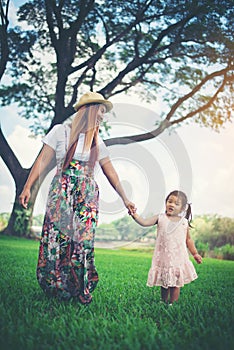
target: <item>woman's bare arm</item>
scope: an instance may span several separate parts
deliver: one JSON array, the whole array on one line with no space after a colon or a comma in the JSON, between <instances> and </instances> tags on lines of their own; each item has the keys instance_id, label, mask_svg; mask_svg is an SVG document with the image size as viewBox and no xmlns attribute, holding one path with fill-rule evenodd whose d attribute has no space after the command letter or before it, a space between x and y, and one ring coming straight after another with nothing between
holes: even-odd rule
<instances>
[{"instance_id":1,"label":"woman's bare arm","mask_svg":"<svg viewBox=\"0 0 234 350\"><path fill-rule=\"evenodd\" d=\"M121 184L117 173L109 157L106 157L100 161L100 165L104 174L107 178L109 182L121 198L123 201L125 206L129 211L130 213L134 213L136 209L135 210L135 205L130 201L129 201Z\"/></svg>"},{"instance_id":2,"label":"woman's bare arm","mask_svg":"<svg viewBox=\"0 0 234 350\"><path fill-rule=\"evenodd\" d=\"M32 168L30 173L24 186L24 188L22 192L19 197L19 201L21 205L25 208L27 208L27 205L30 198L30 191L32 186L42 173L48 168L50 164L53 160L55 156L55 151L50 146L46 145L44 145Z\"/></svg>"}]
</instances>

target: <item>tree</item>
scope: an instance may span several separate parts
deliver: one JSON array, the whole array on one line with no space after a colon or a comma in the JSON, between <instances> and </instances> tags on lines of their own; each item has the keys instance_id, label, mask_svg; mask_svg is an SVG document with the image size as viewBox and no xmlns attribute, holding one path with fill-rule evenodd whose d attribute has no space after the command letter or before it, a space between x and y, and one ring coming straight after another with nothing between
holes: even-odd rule
<instances>
[{"instance_id":1,"label":"tree","mask_svg":"<svg viewBox=\"0 0 234 350\"><path fill-rule=\"evenodd\" d=\"M23 38L19 28L9 29L9 21L8 17L9 11L10 0L4 1L0 0L0 16L1 20L0 25L0 54L1 52L0 61L0 81L3 76L7 68L7 62L11 63L13 67L17 66L18 60L27 60L28 53L30 56L30 48L35 42L35 36L30 32L25 31ZM26 211L22 211L22 209L19 205L17 199L22 189L30 170L31 169L23 169L14 153L10 147L3 133L0 124L0 143L1 149L0 153L9 170L13 177L16 184L16 198L7 228L3 230L13 234L26 235L29 233L31 225L33 206ZM32 200L34 203L39 187L39 183L33 188L32 195Z\"/></svg>"},{"instance_id":2,"label":"tree","mask_svg":"<svg viewBox=\"0 0 234 350\"><path fill-rule=\"evenodd\" d=\"M19 47L19 36L23 39L30 37L27 53L18 60L15 54L10 70L12 85L1 87L0 94L3 106L16 101L22 109L22 116L31 119L34 132L43 133L65 120L74 112L72 107L78 96L86 90L95 90L101 93L107 98L119 94L133 91L146 100L153 100L160 93L168 104L168 111L161 115L162 120L150 133L124 138L110 139L106 141L107 145L144 141L157 136L167 128L192 119L201 124L216 129L231 118L231 110L233 75L233 9L231 1L197 1L173 0L169 1L151 0L102 1L86 0L72 1L38 0L25 3L18 11L18 19L34 27L33 31L18 30L18 38L12 37L11 44L16 54ZM1 132L0 137L1 153L16 182L16 195L21 192L22 186L21 179L25 179L29 169L23 169L18 162L19 173L23 174L20 180L16 170L11 165L11 161L15 158ZM6 230L14 233L15 218ZM208 86L210 93L205 92Z\"/></svg>"},{"instance_id":3,"label":"tree","mask_svg":"<svg viewBox=\"0 0 234 350\"><path fill-rule=\"evenodd\" d=\"M201 242L202 243L207 244L212 251L216 247L220 247L229 244L232 246L234 245L234 219L225 217L221 217L216 215L202 215L204 216L199 216L195 218L193 223L194 225L194 233L192 230L192 234L196 242L197 243Z\"/></svg>"},{"instance_id":4,"label":"tree","mask_svg":"<svg viewBox=\"0 0 234 350\"><path fill-rule=\"evenodd\" d=\"M97 239L106 240L139 240L147 235L147 238L155 238L156 233L154 226L150 227L143 227L137 224L127 215L108 224L100 224L97 230Z\"/></svg>"},{"instance_id":5,"label":"tree","mask_svg":"<svg viewBox=\"0 0 234 350\"><path fill-rule=\"evenodd\" d=\"M7 36L7 32L9 23L8 17L9 5L10 0L6 1L1 0L0 3L0 81L6 69L7 61L8 63L9 51Z\"/></svg>"}]
</instances>

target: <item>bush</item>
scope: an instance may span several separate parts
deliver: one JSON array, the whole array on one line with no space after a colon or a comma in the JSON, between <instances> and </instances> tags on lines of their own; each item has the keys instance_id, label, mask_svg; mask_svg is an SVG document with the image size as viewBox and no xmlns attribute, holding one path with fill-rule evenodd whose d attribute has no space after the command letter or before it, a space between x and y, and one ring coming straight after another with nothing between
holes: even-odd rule
<instances>
[{"instance_id":1,"label":"bush","mask_svg":"<svg viewBox=\"0 0 234 350\"><path fill-rule=\"evenodd\" d=\"M220 259L229 260L234 260L234 246L230 245L231 244L227 244L221 247L215 248L214 248L213 252L212 257Z\"/></svg>"},{"instance_id":2,"label":"bush","mask_svg":"<svg viewBox=\"0 0 234 350\"><path fill-rule=\"evenodd\" d=\"M197 243L196 241L196 247L199 253L202 257L207 257L209 256L208 252L209 254L209 243L206 243L198 241Z\"/></svg>"},{"instance_id":3,"label":"bush","mask_svg":"<svg viewBox=\"0 0 234 350\"><path fill-rule=\"evenodd\" d=\"M9 213L0 213L0 231L2 231L7 225L10 215Z\"/></svg>"}]
</instances>

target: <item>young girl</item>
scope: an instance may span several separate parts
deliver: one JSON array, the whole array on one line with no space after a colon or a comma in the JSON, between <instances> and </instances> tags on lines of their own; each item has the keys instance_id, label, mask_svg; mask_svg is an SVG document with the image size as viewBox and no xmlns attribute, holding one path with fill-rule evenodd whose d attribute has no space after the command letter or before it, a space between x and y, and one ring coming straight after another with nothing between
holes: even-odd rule
<instances>
[{"instance_id":1,"label":"young girl","mask_svg":"<svg viewBox=\"0 0 234 350\"><path fill-rule=\"evenodd\" d=\"M148 276L147 286L161 286L161 295L162 301L166 303L169 301L170 305L179 299L180 289L185 284L189 283L197 278L197 275L193 265L189 258L187 247L198 264L202 263L202 258L198 253L194 243L189 233L189 229L191 216L191 207L187 200L187 196L181 191L176 190L170 193L166 199L166 209L165 214L161 214L145 219L133 212L131 215L137 223L143 226L151 226L157 224L158 226L156 243L151 266Z\"/></svg>"}]
</instances>

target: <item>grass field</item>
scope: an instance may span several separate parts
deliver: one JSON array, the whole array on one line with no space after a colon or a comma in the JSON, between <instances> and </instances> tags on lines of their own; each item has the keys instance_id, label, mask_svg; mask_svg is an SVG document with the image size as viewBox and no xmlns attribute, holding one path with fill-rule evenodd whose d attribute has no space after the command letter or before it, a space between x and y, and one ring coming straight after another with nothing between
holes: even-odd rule
<instances>
[{"instance_id":1,"label":"grass field","mask_svg":"<svg viewBox=\"0 0 234 350\"><path fill-rule=\"evenodd\" d=\"M93 295L93 302L88 306L83 306L72 301L64 303L54 299L48 299L37 284L35 272L39 242L24 239L8 238L0 236L0 323L1 349L47 350L94 349L106 350L125 349L141 350L152 349L168 350L179 349L203 350L210 349L234 349L233 328L233 306L234 262L205 259L203 265L195 265L199 276L198 280L182 288L181 295L179 302L171 307L159 303L160 299L159 288L146 288L146 280L151 261L152 253L146 252L96 249L96 263L99 274L100 281Z\"/></svg>"}]
</instances>

